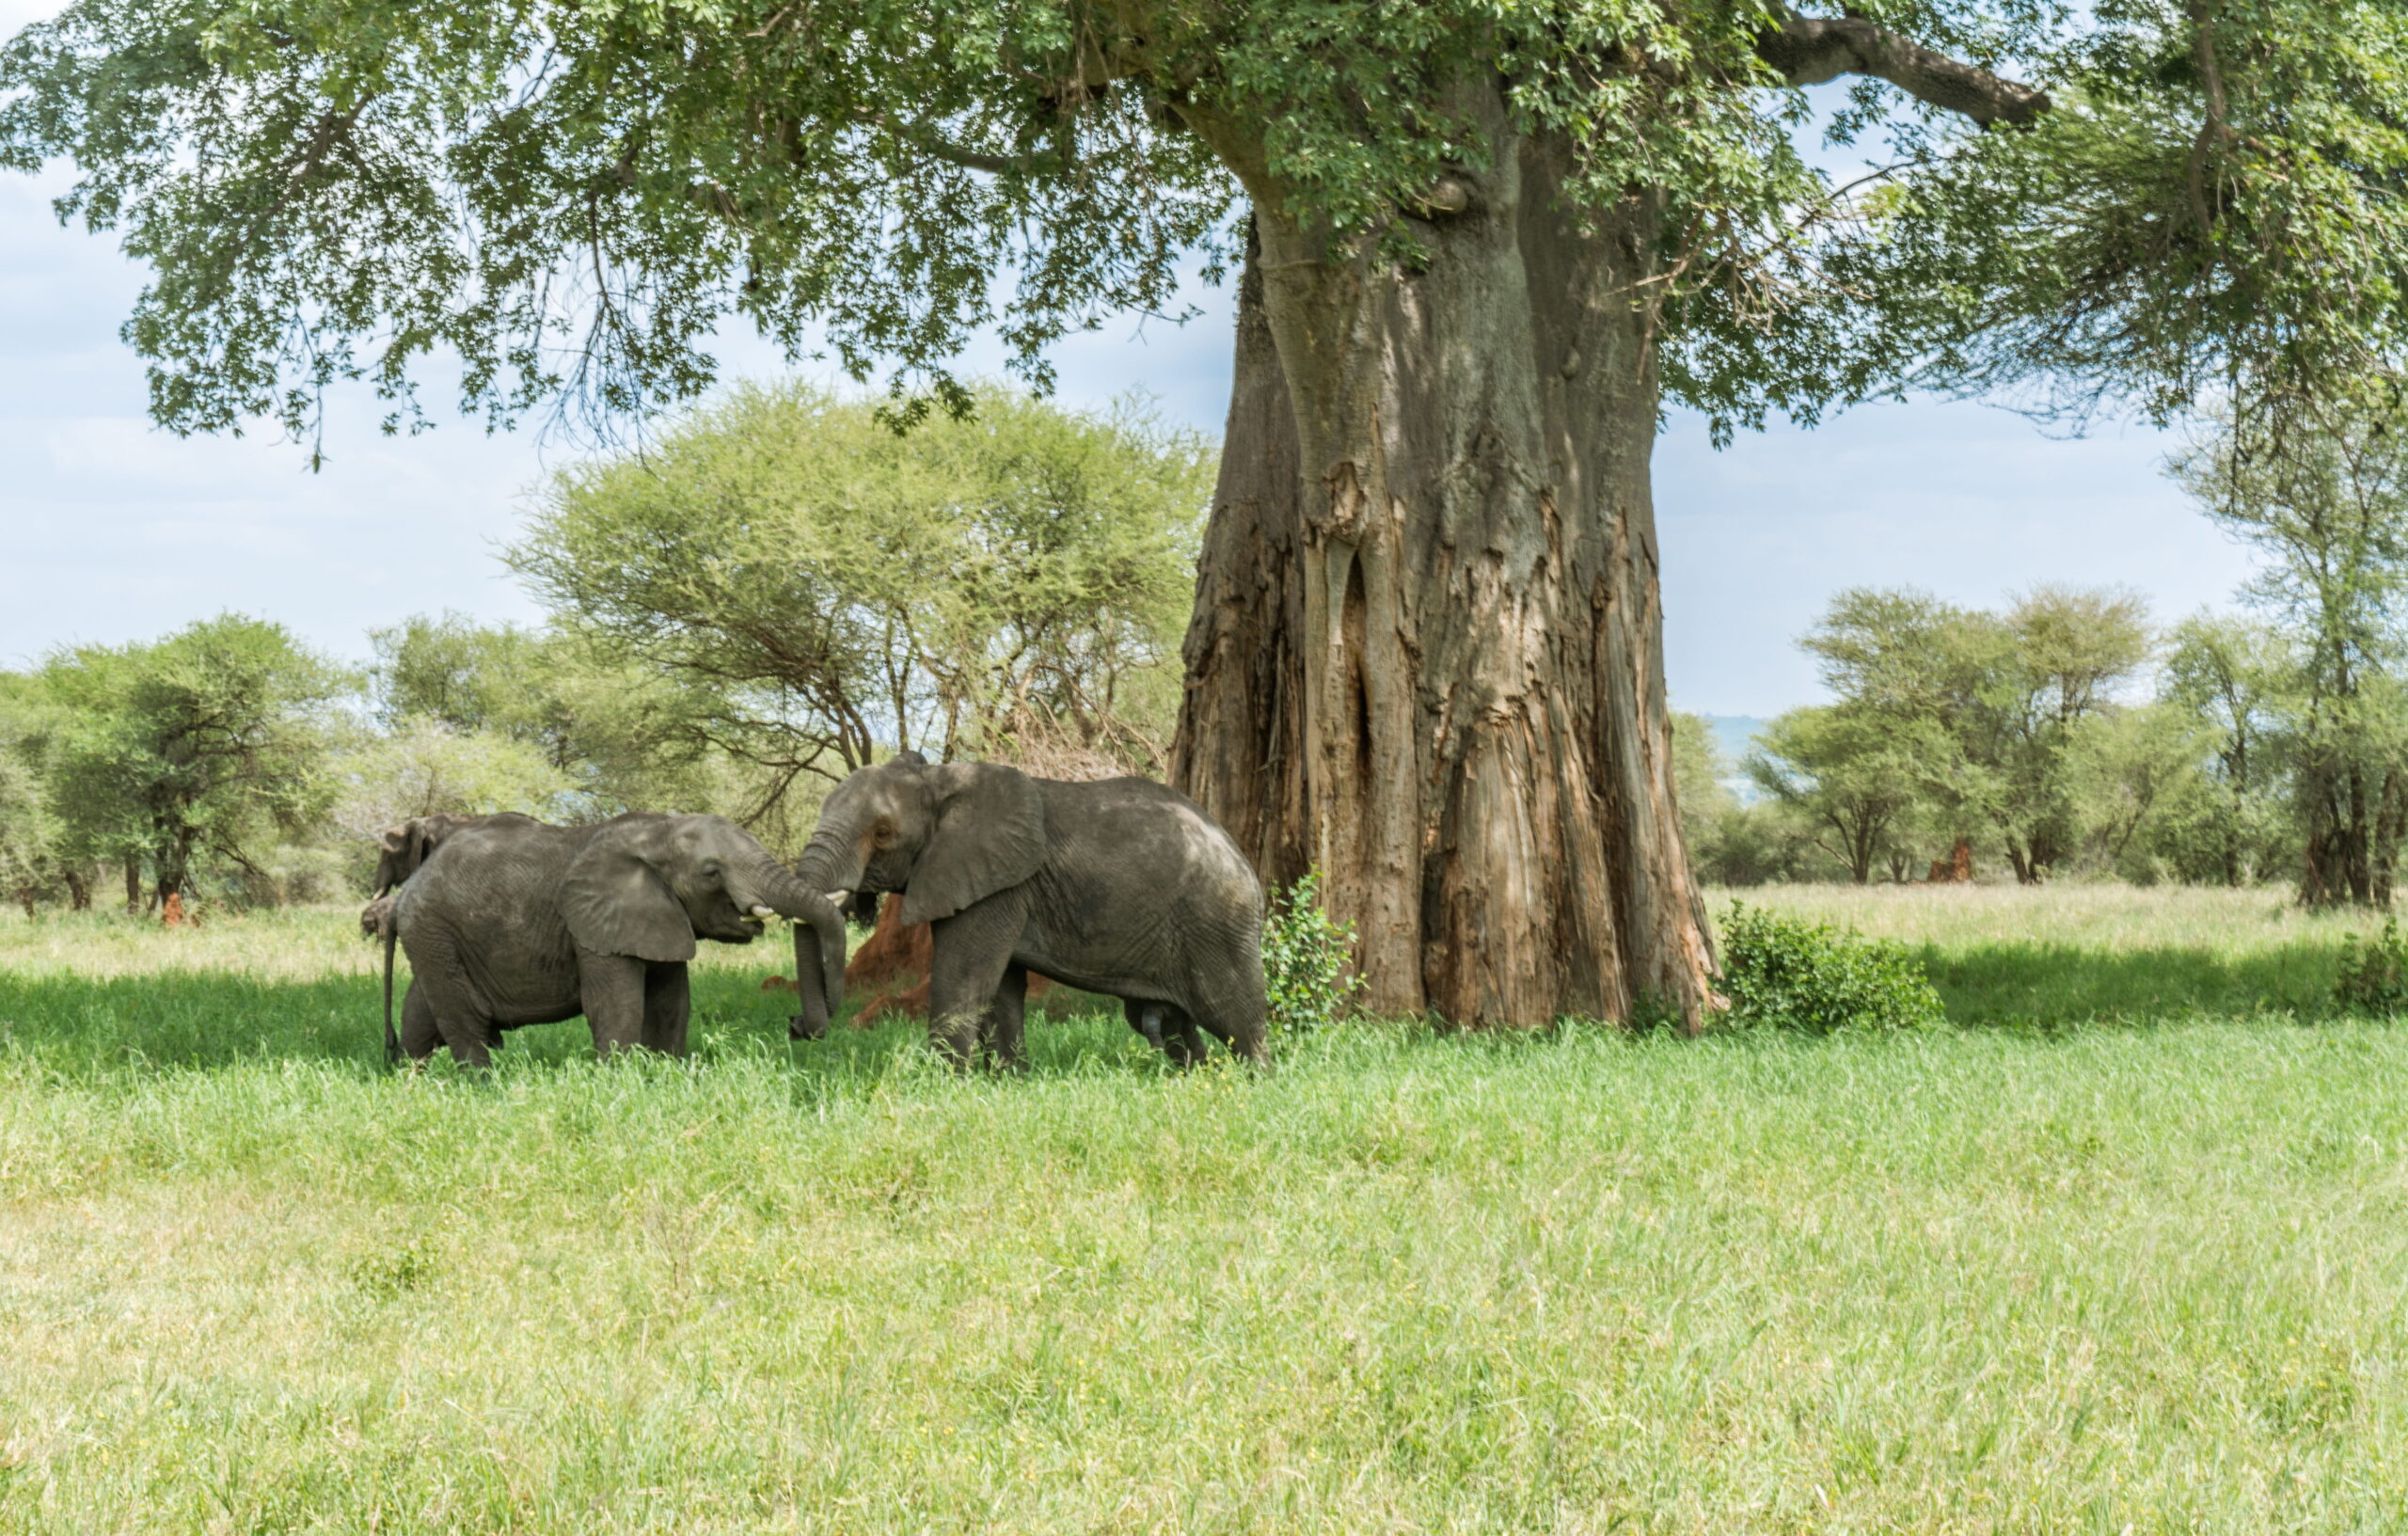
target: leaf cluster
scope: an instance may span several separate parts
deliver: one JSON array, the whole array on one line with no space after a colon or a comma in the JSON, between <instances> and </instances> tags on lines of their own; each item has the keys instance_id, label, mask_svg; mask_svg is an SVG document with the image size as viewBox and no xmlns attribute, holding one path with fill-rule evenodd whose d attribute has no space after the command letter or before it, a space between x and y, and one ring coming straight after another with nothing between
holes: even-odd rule
<instances>
[{"instance_id":1,"label":"leaf cluster","mask_svg":"<svg viewBox=\"0 0 2408 1536\"><path fill-rule=\"evenodd\" d=\"M1368 983L1354 968L1354 925L1330 918L1320 902L1321 871L1310 870L1276 896L1264 919L1261 943L1269 1028L1275 1037L1307 1033L1334 1025L1344 1016L1349 997Z\"/></svg>"},{"instance_id":2,"label":"leaf cluster","mask_svg":"<svg viewBox=\"0 0 2408 1536\"><path fill-rule=\"evenodd\" d=\"M799 360L827 346L856 378L888 357L931 380L936 399L967 404L943 366L976 326L996 323L1031 380L1045 383L1044 344L1117 310L1161 311L1173 298L1182 251L1213 244L1229 204L1228 182L1188 136L1158 133L1137 93L1085 87L1079 57L1098 16L1076 5L511 1L436 8L397 0L266 0L231 8L184 0L82 0L18 35L0 57L0 162L25 169L64 155L83 172L57 210L120 237L155 273L126 330L151 367L152 413L177 432L237 430L255 417L309 435L335 383L366 379L390 405L388 431L423 424L415 373L434 355L456 358L461 408L497 424L564 399L600 423L695 397L714 382L710 333L732 311Z\"/></svg>"},{"instance_id":3,"label":"leaf cluster","mask_svg":"<svg viewBox=\"0 0 2408 1536\"><path fill-rule=\"evenodd\" d=\"M2373 0L2105 0L2035 55L2059 103L2027 133L1953 136L1918 127L1898 135L1905 169L1868 197L1824 253L1833 287L1878 296L1866 314L1899 340L1883 372L1908 384L2014 397L2040 415L2079 424L2102 409L2133 408L2161 422L2180 419L2215 394L2242 402L2344 393L2368 376L2399 374L2408 345L2408 12ZM1894 344L1860 334L1850 356L1876 357Z\"/></svg>"},{"instance_id":4,"label":"leaf cluster","mask_svg":"<svg viewBox=\"0 0 2408 1536\"><path fill-rule=\"evenodd\" d=\"M279 625L230 613L187 626L155 642L72 648L55 653L20 687L38 702L36 733L23 745L39 770L55 832L50 852L65 861L134 860L153 871L163 892L183 890L196 879L256 875L267 846L314 826L336 794L328 761L342 738L358 679L305 647Z\"/></svg>"},{"instance_id":5,"label":"leaf cluster","mask_svg":"<svg viewBox=\"0 0 2408 1536\"><path fill-rule=\"evenodd\" d=\"M2356 935L2346 936L2335 984L2335 1002L2346 1011L2387 1019L2408 1011L2408 941L2400 933L2397 917L2387 915L2380 933L2362 942Z\"/></svg>"},{"instance_id":6,"label":"leaf cluster","mask_svg":"<svg viewBox=\"0 0 2408 1536\"><path fill-rule=\"evenodd\" d=\"M2037 0L1889 0L1850 8L1908 40L2047 85L2058 104L2029 132L1983 133L1889 85L1861 81L1821 126L1842 145L1886 134L1879 170L1840 188L1804 158L1815 114L1762 62L1762 44L1789 13L1765 0L1445 0L1407 8L1354 0L1099 4L1092 0L616 0L427 7L388 0L78 0L0 52L0 164L77 166L59 214L111 231L154 272L126 331L152 366L153 414L176 431L237 430L257 418L308 435L331 386L365 379L390 404L389 431L424 424L417 386L432 357L455 361L461 408L495 425L565 403L595 425L696 398L713 385L712 330L734 313L799 360L829 353L857 381L884 367L902 418L970 403L948 363L976 327L997 326L1023 380L1047 385L1046 346L1115 312L1165 310L1191 252L1213 274L1229 259L1239 181L1302 224L1412 261L1434 186L1527 147L1563 157L1562 214L1587 221L1644 205L1664 231L1659 277L1629 300L1660 309L1662 382L1720 431L1910 387L2005 390L2075 417L2115 402L2171 417L2213 383L2242 393L2395 370L2400 356L2408 20L2378 0L2115 0L2081 8Z\"/></svg>"},{"instance_id":7,"label":"leaf cluster","mask_svg":"<svg viewBox=\"0 0 2408 1536\"><path fill-rule=\"evenodd\" d=\"M1214 458L1206 443L1133 407L1082 417L998 388L981 391L974 419L933 420L898 436L871 403L796 383L741 388L664 434L646 452L600 458L558 475L509 558L561 626L605 660L674 681L695 739L783 774L834 778L900 748L1010 756L1022 734L1060 735L1139 768L1158 760L1176 696L1176 657Z\"/></svg>"},{"instance_id":8,"label":"leaf cluster","mask_svg":"<svg viewBox=\"0 0 2408 1536\"><path fill-rule=\"evenodd\" d=\"M1846 1030L1893 1031L1931 1028L1945 1022L1944 1007L1918 963L1904 946L1735 901L1721 922L1721 968L1716 985L1730 1001L1729 1022L1745 1027L1786 1029L1817 1034Z\"/></svg>"}]
</instances>

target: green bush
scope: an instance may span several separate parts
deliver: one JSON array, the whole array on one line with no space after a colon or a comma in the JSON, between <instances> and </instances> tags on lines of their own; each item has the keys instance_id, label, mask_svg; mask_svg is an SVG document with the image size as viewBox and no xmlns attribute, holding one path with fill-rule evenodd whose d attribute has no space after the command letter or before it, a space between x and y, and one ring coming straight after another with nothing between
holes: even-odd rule
<instances>
[{"instance_id":1,"label":"green bush","mask_svg":"<svg viewBox=\"0 0 2408 1536\"><path fill-rule=\"evenodd\" d=\"M1723 960L1719 988L1731 1001L1731 1023L1823 1033L1843 1029L1898 1030L1928 1027L1945 1021L1941 1001L1917 963L1902 945L1735 903L1722 924Z\"/></svg>"},{"instance_id":2,"label":"green bush","mask_svg":"<svg viewBox=\"0 0 2408 1536\"><path fill-rule=\"evenodd\" d=\"M2396 917L2386 916L2383 930L2361 949L2355 935L2346 939L2334 992L2337 1004L2346 1011L2381 1016L2408 1012L2408 943L2399 932Z\"/></svg>"},{"instance_id":3,"label":"green bush","mask_svg":"<svg viewBox=\"0 0 2408 1536\"><path fill-rule=\"evenodd\" d=\"M1308 1031L1335 1023L1350 994L1364 985L1363 977L1349 974L1354 931L1351 924L1334 922L1321 907L1319 897L1320 872L1316 869L1303 877L1274 900L1264 922L1262 942L1270 1035L1275 1037Z\"/></svg>"}]
</instances>

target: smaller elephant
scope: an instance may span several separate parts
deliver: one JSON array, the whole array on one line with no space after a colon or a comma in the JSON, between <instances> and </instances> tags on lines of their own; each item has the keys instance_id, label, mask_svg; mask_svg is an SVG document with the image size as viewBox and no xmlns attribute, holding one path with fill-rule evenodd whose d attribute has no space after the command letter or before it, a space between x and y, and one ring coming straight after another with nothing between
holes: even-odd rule
<instances>
[{"instance_id":1,"label":"smaller elephant","mask_svg":"<svg viewBox=\"0 0 2408 1536\"><path fill-rule=\"evenodd\" d=\"M421 1062L441 1043L464 1065L483 1066L503 1030L585 1015L599 1054L639 1046L684 1055L689 999L687 967L700 939L743 943L760 935L772 915L795 920L796 967L816 984L801 990L804 1012L792 1027L803 1038L824 1034L842 991L844 921L824 895L804 886L747 831L717 816L639 813L592 826L562 828L515 816L452 830L400 889L385 925L387 1032L393 1048ZM392 943L408 954L413 974L396 1042L391 1015Z\"/></svg>"}]
</instances>

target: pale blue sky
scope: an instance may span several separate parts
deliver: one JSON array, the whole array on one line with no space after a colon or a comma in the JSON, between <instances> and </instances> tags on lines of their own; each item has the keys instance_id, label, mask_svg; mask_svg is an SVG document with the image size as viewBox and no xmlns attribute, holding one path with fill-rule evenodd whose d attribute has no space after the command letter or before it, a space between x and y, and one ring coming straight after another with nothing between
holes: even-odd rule
<instances>
[{"instance_id":1,"label":"pale blue sky","mask_svg":"<svg viewBox=\"0 0 2408 1536\"><path fill-rule=\"evenodd\" d=\"M109 243L55 224L43 182L0 176L0 665L17 665L61 642L138 640L228 608L277 619L333 654L364 658L366 628L447 607L499 620L536 616L493 558L522 515L525 490L576 450L525 434L493 437L456 420L417 438L380 438L372 400L340 400L328 426L326 468L310 475L305 451L275 437L181 440L148 425L141 365L117 334L142 277ZM1809 433L1782 427L1714 452L1699 421L1676 417L1658 442L1655 480L1663 554L1668 674L1676 704L1715 714L1770 715L1819 693L1793 641L1840 586L1913 582L1962 602L1988 603L2037 581L2117 583L2145 594L2162 620L2227 601L2247 562L2161 478L2164 441L2140 430L2054 441L2014 415L1976 404L1923 403L1859 409ZM1084 405L1143 388L1175 419L1217 434L1227 399L1230 314L1228 292L1199 286L1191 297L1204 314L1184 327L1127 320L1062 346L1056 356L1062 399ZM729 348L730 372L767 373L778 359L741 338ZM0 31L48 8L0 4ZM1001 354L990 346L969 364L992 370Z\"/></svg>"}]
</instances>

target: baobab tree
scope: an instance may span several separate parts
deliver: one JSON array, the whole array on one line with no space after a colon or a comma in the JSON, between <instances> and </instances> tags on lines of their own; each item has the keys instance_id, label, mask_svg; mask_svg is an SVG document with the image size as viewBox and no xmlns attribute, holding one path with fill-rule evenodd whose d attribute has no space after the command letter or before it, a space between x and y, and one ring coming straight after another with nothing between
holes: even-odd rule
<instances>
[{"instance_id":1,"label":"baobab tree","mask_svg":"<svg viewBox=\"0 0 2408 1536\"><path fill-rule=\"evenodd\" d=\"M565 404L610 419L688 399L712 383L708 333L733 310L799 358L825 347L858 378L887 370L898 418L969 404L945 361L991 322L1041 386L1048 342L1115 311L1169 305L1189 252L1241 281L1234 393L1191 635L1176 775L1280 880L1318 863L1331 905L1357 926L1371 1006L1482 1022L1623 1015L1645 993L1696 1013L1710 996L1711 946L1677 829L1662 673L1649 454L1667 399L1705 409L1719 432L1909 387L2012 391L2036 407L2180 414L2205 387L2245 402L2389 372L2399 356L2407 43L2394 8L2315 0L1887 0L1827 17L1760 0L532 0L430 7L408 0L80 0L8 49L0 149L20 167L67 157L80 172L59 213L110 229L155 273L126 330L152 365L153 413L175 431L232 430L261 417L308 436L328 384L365 377L415 420L414 370L435 351L458 355L463 409L495 422ZM1850 78L1827 133L1883 138L1882 166L1859 184L1831 186L1793 142L1814 117L1798 87Z\"/></svg>"}]
</instances>

